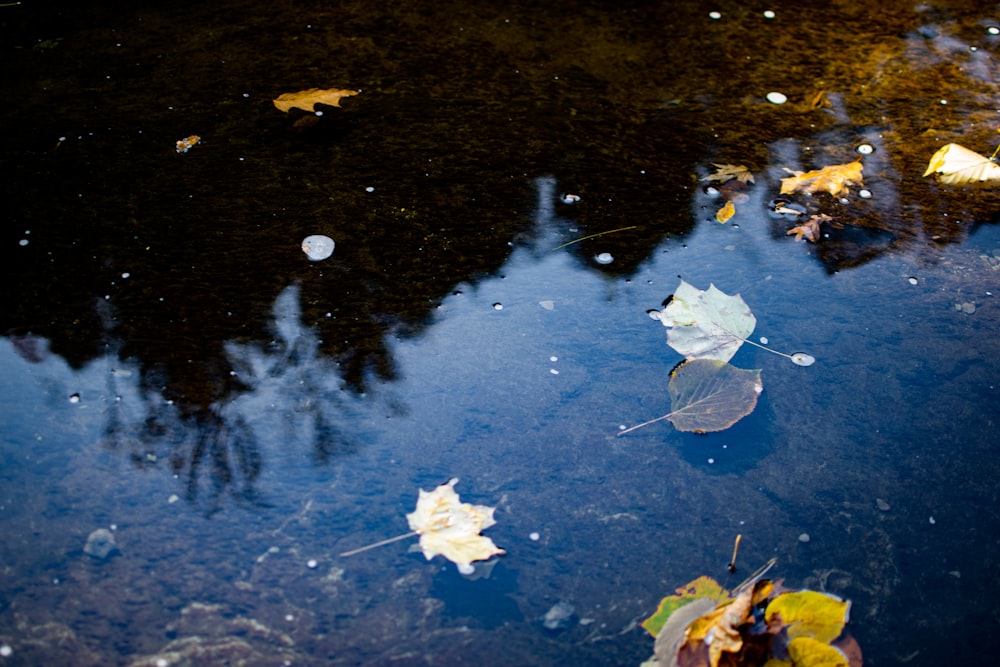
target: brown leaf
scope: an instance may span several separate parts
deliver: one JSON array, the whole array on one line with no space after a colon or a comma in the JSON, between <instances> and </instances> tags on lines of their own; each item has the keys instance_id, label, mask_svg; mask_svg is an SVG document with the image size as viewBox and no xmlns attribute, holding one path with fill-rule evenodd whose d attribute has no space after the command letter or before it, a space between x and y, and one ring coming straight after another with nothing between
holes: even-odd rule
<instances>
[{"instance_id":1,"label":"brown leaf","mask_svg":"<svg viewBox=\"0 0 1000 667\"><path fill-rule=\"evenodd\" d=\"M724 182L729 180L736 179L744 183L754 183L754 176L745 165L720 164L712 163L717 168L716 172L701 179L703 181L715 181Z\"/></svg>"},{"instance_id":2,"label":"brown leaf","mask_svg":"<svg viewBox=\"0 0 1000 667\"><path fill-rule=\"evenodd\" d=\"M820 236L820 223L832 221L833 217L823 214L821 215L814 215L806 222L787 231L785 235L790 235L794 234L796 237L795 241L801 241L804 237L807 241L816 243Z\"/></svg>"},{"instance_id":3,"label":"brown leaf","mask_svg":"<svg viewBox=\"0 0 1000 667\"><path fill-rule=\"evenodd\" d=\"M818 192L827 192L836 197L846 196L849 192L848 185L863 185L862 178L863 166L859 159L853 162L837 165L832 165L804 173L786 169L792 176L781 179L781 187L780 194L801 193L810 194Z\"/></svg>"},{"instance_id":4,"label":"brown leaf","mask_svg":"<svg viewBox=\"0 0 1000 667\"><path fill-rule=\"evenodd\" d=\"M288 112L292 108L297 108L307 111L314 112L316 103L330 106L339 107L341 98L356 95L358 91L349 90L313 88L293 93L285 93L273 100L275 107L284 112Z\"/></svg>"}]
</instances>

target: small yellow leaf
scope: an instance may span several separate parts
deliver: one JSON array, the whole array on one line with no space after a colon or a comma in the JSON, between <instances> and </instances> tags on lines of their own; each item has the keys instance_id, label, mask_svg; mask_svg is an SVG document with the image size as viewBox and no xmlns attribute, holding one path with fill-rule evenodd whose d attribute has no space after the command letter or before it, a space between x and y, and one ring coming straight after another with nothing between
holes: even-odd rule
<instances>
[{"instance_id":1,"label":"small yellow leaf","mask_svg":"<svg viewBox=\"0 0 1000 667\"><path fill-rule=\"evenodd\" d=\"M177 153L185 153L192 147L200 142L201 138L199 135L191 135L183 139L177 140L175 144Z\"/></svg>"},{"instance_id":2,"label":"small yellow leaf","mask_svg":"<svg viewBox=\"0 0 1000 667\"><path fill-rule=\"evenodd\" d=\"M349 90L313 88L293 93L285 93L273 100L275 107L284 112L288 112L292 108L297 108L307 111L314 112L316 103L330 106L339 107L341 98L356 95L359 91Z\"/></svg>"},{"instance_id":3,"label":"small yellow leaf","mask_svg":"<svg viewBox=\"0 0 1000 667\"><path fill-rule=\"evenodd\" d=\"M961 185L990 182L1000 182L1000 165L985 157L957 144L951 143L942 147L933 155L923 176L937 174L939 182L950 185Z\"/></svg>"},{"instance_id":4,"label":"small yellow leaf","mask_svg":"<svg viewBox=\"0 0 1000 667\"><path fill-rule=\"evenodd\" d=\"M736 209L732 201L727 201L723 207L716 212L715 219L720 223L725 223L735 215Z\"/></svg>"},{"instance_id":5,"label":"small yellow leaf","mask_svg":"<svg viewBox=\"0 0 1000 667\"><path fill-rule=\"evenodd\" d=\"M431 492L420 490L415 511L406 516L411 529L420 535L420 548L428 561L439 554L455 563L463 573L471 572L471 561L490 559L492 555L505 554L504 550L496 546L490 538L480 535L481 531L495 524L493 514L496 508L462 503L453 486L459 481L454 478Z\"/></svg>"},{"instance_id":6,"label":"small yellow leaf","mask_svg":"<svg viewBox=\"0 0 1000 667\"><path fill-rule=\"evenodd\" d=\"M863 185L862 178L863 164L857 160L846 164L832 165L804 173L785 169L794 175L781 179L781 187L780 194L800 193L811 194L818 192L827 192L836 197L846 196L849 192L848 185Z\"/></svg>"}]
</instances>

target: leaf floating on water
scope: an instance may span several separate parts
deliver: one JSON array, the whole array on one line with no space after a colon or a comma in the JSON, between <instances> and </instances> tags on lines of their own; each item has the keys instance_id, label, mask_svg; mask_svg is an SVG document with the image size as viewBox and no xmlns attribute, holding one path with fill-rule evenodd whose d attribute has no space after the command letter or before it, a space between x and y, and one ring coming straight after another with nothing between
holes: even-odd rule
<instances>
[{"instance_id":1,"label":"leaf floating on water","mask_svg":"<svg viewBox=\"0 0 1000 667\"><path fill-rule=\"evenodd\" d=\"M281 111L287 112L292 108L297 108L314 113L316 103L340 108L340 99L358 94L358 91L350 90L312 88L292 93L285 93L273 100L275 107Z\"/></svg>"},{"instance_id":2,"label":"leaf floating on water","mask_svg":"<svg viewBox=\"0 0 1000 667\"><path fill-rule=\"evenodd\" d=\"M703 575L676 590L676 594L662 599L656 612L640 624L648 633L654 637L658 635L665 622L673 615L675 611L699 599L708 599L714 602L709 609L713 609L716 602L724 598L729 599L729 593L713 578Z\"/></svg>"},{"instance_id":3,"label":"leaf floating on water","mask_svg":"<svg viewBox=\"0 0 1000 667\"><path fill-rule=\"evenodd\" d=\"M709 432L725 430L753 411L763 388L759 370L746 370L737 368L725 362L708 359L695 359L684 362L672 373L668 389L671 400L671 412L667 417L678 430L693 432Z\"/></svg>"},{"instance_id":4,"label":"leaf floating on water","mask_svg":"<svg viewBox=\"0 0 1000 667\"><path fill-rule=\"evenodd\" d=\"M848 619L849 603L830 595L808 591L789 591L779 584L761 578L773 561L730 593L708 577L701 577L661 601L659 610L641 625L656 636L653 658L643 663L646 667L728 667L732 666L803 667L862 667L863 658L860 647L849 634L842 634Z\"/></svg>"},{"instance_id":5,"label":"leaf floating on water","mask_svg":"<svg viewBox=\"0 0 1000 667\"><path fill-rule=\"evenodd\" d=\"M175 145L177 153L186 153L192 147L200 142L201 138L199 135L191 135L187 137L176 141Z\"/></svg>"},{"instance_id":6,"label":"leaf floating on water","mask_svg":"<svg viewBox=\"0 0 1000 667\"><path fill-rule=\"evenodd\" d=\"M734 203L731 201L727 201L723 207L716 212L715 219L720 223L725 223L735 215L736 211Z\"/></svg>"},{"instance_id":7,"label":"leaf floating on water","mask_svg":"<svg viewBox=\"0 0 1000 667\"><path fill-rule=\"evenodd\" d=\"M414 536L419 535L421 549L426 559L430 560L438 554L457 564L460 573L471 574L475 571L470 562L488 559L494 555L501 555L506 552L494 544L491 539L479 533L497 522L493 519L494 507L462 503L454 488L459 479L453 478L430 492L420 490L415 511L405 516L412 532L341 553L341 557L351 556L371 549Z\"/></svg>"},{"instance_id":8,"label":"leaf floating on water","mask_svg":"<svg viewBox=\"0 0 1000 667\"><path fill-rule=\"evenodd\" d=\"M711 284L708 290L699 290L682 279L669 304L659 314L649 313L653 317L661 321L668 329L668 344L679 353L690 359L695 358L716 359L725 362L732 358L744 341L754 330L756 320L748 306L739 295L727 295Z\"/></svg>"},{"instance_id":9,"label":"leaf floating on water","mask_svg":"<svg viewBox=\"0 0 1000 667\"><path fill-rule=\"evenodd\" d=\"M428 561L438 554L457 564L460 572L467 574L472 572L471 561L488 559L494 555L501 555L506 552L494 544L490 538L483 536L479 532L497 523L493 517L494 507L462 503L454 488L459 479L454 478L430 492L420 490L416 509L406 517L410 528L420 536L420 548Z\"/></svg>"},{"instance_id":10,"label":"leaf floating on water","mask_svg":"<svg viewBox=\"0 0 1000 667\"><path fill-rule=\"evenodd\" d=\"M957 144L951 143L942 147L933 155L923 176L937 174L939 182L949 185L960 185L990 183L1000 183L1000 165L988 158Z\"/></svg>"},{"instance_id":11,"label":"leaf floating on water","mask_svg":"<svg viewBox=\"0 0 1000 667\"><path fill-rule=\"evenodd\" d=\"M701 179L703 181L712 181L725 182L729 180L736 179L744 183L754 183L754 176L747 167L743 165L721 164L712 163L717 168L716 172Z\"/></svg>"},{"instance_id":12,"label":"leaf floating on water","mask_svg":"<svg viewBox=\"0 0 1000 667\"><path fill-rule=\"evenodd\" d=\"M820 192L827 192L836 197L842 197L848 194L850 185L863 185L863 166L859 159L845 164L827 166L820 169L807 172L803 172L786 169L792 176L781 179L781 185L780 194L802 193L809 194Z\"/></svg>"},{"instance_id":13,"label":"leaf floating on water","mask_svg":"<svg viewBox=\"0 0 1000 667\"><path fill-rule=\"evenodd\" d=\"M789 639L806 637L828 644L839 637L849 619L850 603L832 595L808 590L780 593L770 601L765 612L765 620L770 628L777 632L784 629Z\"/></svg>"}]
</instances>

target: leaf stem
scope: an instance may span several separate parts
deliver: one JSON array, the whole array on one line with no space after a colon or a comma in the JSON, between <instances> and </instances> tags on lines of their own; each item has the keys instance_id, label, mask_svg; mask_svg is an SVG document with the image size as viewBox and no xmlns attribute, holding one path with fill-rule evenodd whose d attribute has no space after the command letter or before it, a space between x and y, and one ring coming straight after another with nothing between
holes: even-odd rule
<instances>
[{"instance_id":1,"label":"leaf stem","mask_svg":"<svg viewBox=\"0 0 1000 667\"><path fill-rule=\"evenodd\" d=\"M409 533L393 537L349 551L341 553L339 557L347 557L395 542L415 536L419 533L415 531Z\"/></svg>"},{"instance_id":2,"label":"leaf stem","mask_svg":"<svg viewBox=\"0 0 1000 667\"><path fill-rule=\"evenodd\" d=\"M674 415L673 411L659 417L639 424L618 432L616 436L621 436L628 433L670 417Z\"/></svg>"},{"instance_id":3,"label":"leaf stem","mask_svg":"<svg viewBox=\"0 0 1000 667\"><path fill-rule=\"evenodd\" d=\"M773 353L777 355L782 356L789 359L793 359L793 356L773 349L761 344L755 342L751 340L743 338L743 341L759 348Z\"/></svg>"},{"instance_id":4,"label":"leaf stem","mask_svg":"<svg viewBox=\"0 0 1000 667\"><path fill-rule=\"evenodd\" d=\"M597 233L582 237L568 242L554 248L549 252L554 252L554 251L585 240L608 234L633 229L637 227L634 224L633 226L629 226Z\"/></svg>"}]
</instances>

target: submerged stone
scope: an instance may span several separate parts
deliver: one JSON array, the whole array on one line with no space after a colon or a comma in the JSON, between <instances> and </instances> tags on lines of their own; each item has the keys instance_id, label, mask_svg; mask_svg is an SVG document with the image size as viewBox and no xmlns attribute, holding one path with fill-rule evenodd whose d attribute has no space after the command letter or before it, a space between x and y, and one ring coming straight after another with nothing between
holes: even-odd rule
<instances>
[{"instance_id":1,"label":"submerged stone","mask_svg":"<svg viewBox=\"0 0 1000 667\"><path fill-rule=\"evenodd\" d=\"M110 557L114 553L119 551L114 535L110 530L102 528L92 531L88 537L83 551L88 555L99 560L104 560Z\"/></svg>"}]
</instances>

